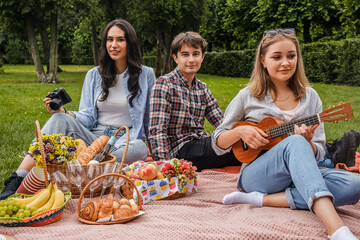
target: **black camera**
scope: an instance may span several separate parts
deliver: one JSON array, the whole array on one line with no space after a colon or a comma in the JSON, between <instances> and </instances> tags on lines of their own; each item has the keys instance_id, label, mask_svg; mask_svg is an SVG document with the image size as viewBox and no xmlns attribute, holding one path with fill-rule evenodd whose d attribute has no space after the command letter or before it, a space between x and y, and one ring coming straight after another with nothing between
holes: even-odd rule
<instances>
[{"instance_id":1,"label":"black camera","mask_svg":"<svg viewBox=\"0 0 360 240\"><path fill-rule=\"evenodd\" d=\"M56 89L52 92L50 93L45 97L51 98L52 100L50 103L50 105L51 109L56 110L58 110L61 106L66 104L72 101L72 100L68 94L63 88L58 88L60 89Z\"/></svg>"}]
</instances>

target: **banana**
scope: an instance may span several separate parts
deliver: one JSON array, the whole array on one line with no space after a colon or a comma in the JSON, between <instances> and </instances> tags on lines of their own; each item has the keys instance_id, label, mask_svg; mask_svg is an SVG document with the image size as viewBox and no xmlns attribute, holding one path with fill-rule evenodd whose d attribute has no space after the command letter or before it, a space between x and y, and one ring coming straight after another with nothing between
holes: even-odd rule
<instances>
[{"instance_id":1,"label":"banana","mask_svg":"<svg viewBox=\"0 0 360 240\"><path fill-rule=\"evenodd\" d=\"M47 202L42 206L38 209L39 212L46 211L51 209L54 203L55 199L55 191L54 186L51 190L51 194Z\"/></svg>"},{"instance_id":2,"label":"banana","mask_svg":"<svg viewBox=\"0 0 360 240\"><path fill-rule=\"evenodd\" d=\"M58 188L56 182L54 185L55 194L54 192L55 198L55 200L51 208L52 209L60 207L64 202L65 198L64 193L59 189Z\"/></svg>"},{"instance_id":3,"label":"banana","mask_svg":"<svg viewBox=\"0 0 360 240\"><path fill-rule=\"evenodd\" d=\"M40 194L46 189L43 189L39 191L40 192L35 195L31 197L25 198L13 198L11 199L22 204L26 204L24 205L28 204L33 201L40 196Z\"/></svg>"},{"instance_id":4,"label":"banana","mask_svg":"<svg viewBox=\"0 0 360 240\"><path fill-rule=\"evenodd\" d=\"M27 204L26 206L31 207L35 206L33 207L39 208L43 206L49 199L51 194L52 184L51 182L46 189L40 193L39 192L39 196L33 201Z\"/></svg>"}]
</instances>

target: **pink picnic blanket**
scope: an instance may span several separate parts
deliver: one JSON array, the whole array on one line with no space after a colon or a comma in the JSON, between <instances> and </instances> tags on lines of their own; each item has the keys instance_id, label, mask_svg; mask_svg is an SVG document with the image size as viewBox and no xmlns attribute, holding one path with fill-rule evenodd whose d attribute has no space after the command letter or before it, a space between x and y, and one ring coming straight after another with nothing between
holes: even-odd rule
<instances>
[{"instance_id":1,"label":"pink picnic blanket","mask_svg":"<svg viewBox=\"0 0 360 240\"><path fill-rule=\"evenodd\" d=\"M173 200L161 200L149 203L143 206L145 214L125 224L103 225L89 225L79 222L76 218L77 200L71 200L64 211L64 215L59 222L40 227L0 227L0 232L14 237L19 240L36 239L54 240L59 239L93 240L123 239L234 239L326 239L327 234L325 228L315 215L308 211L300 210L291 210L287 208L257 208L247 204L237 205L222 205L221 201L224 195L236 190L236 183L238 174L231 174L226 172L212 171L200 172L198 178L198 192L189 194L185 197ZM340 207L337 210L345 223L357 237L360 237L360 202L355 205Z\"/></svg>"}]
</instances>

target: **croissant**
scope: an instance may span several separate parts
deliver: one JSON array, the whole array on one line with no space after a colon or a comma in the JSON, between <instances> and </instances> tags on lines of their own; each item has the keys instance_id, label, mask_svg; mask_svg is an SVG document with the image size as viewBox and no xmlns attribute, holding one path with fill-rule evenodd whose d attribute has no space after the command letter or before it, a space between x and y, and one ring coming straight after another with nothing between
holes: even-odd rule
<instances>
[{"instance_id":1,"label":"croissant","mask_svg":"<svg viewBox=\"0 0 360 240\"><path fill-rule=\"evenodd\" d=\"M92 221L96 221L98 218L98 214L102 204L102 200L96 200L86 203L86 204L83 209L81 209L80 213L80 217L86 220Z\"/></svg>"},{"instance_id":2,"label":"croissant","mask_svg":"<svg viewBox=\"0 0 360 240\"><path fill-rule=\"evenodd\" d=\"M96 154L100 152L105 146L107 143L109 139L109 137L105 135L103 135L98 138L88 147L83 151L81 153L78 157L78 160L83 164L88 164L88 162L92 160Z\"/></svg>"},{"instance_id":3,"label":"croissant","mask_svg":"<svg viewBox=\"0 0 360 240\"><path fill-rule=\"evenodd\" d=\"M102 204L99 211L98 215L98 219L109 217L111 216L113 209L113 203L114 199L113 199L111 194L106 198L101 200L102 202Z\"/></svg>"}]
</instances>

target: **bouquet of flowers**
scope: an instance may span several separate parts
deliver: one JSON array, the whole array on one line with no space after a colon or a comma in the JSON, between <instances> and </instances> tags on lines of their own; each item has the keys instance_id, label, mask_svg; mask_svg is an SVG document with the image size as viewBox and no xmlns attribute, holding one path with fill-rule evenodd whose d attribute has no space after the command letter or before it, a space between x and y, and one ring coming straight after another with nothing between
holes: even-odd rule
<instances>
[{"instance_id":1,"label":"bouquet of flowers","mask_svg":"<svg viewBox=\"0 0 360 240\"><path fill-rule=\"evenodd\" d=\"M178 177L181 182L181 186L184 187L185 183L186 183L187 179L191 179L197 175L195 171L198 169L194 166L192 166L192 162L187 161L183 159L179 159L175 158L169 161L169 163L165 163L161 171L165 177L169 178L174 177Z\"/></svg>"},{"instance_id":2,"label":"bouquet of flowers","mask_svg":"<svg viewBox=\"0 0 360 240\"><path fill-rule=\"evenodd\" d=\"M72 139L72 137L64 136L61 134L55 134L49 135L43 134L42 138L44 147L44 151L46 155L46 160L47 164L51 163L52 164L66 165L70 161L76 159L76 150L81 141ZM35 142L30 145L29 152L30 156L36 160L36 167L42 167L42 161L40 149L39 142Z\"/></svg>"}]
</instances>

